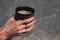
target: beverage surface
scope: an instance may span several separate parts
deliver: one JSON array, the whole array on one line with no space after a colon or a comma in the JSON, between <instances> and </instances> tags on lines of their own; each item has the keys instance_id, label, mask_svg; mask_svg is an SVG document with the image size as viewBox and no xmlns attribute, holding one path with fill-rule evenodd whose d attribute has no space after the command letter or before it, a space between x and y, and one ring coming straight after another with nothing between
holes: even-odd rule
<instances>
[{"instance_id":1,"label":"beverage surface","mask_svg":"<svg viewBox=\"0 0 60 40\"><path fill-rule=\"evenodd\" d=\"M23 20L31 17L34 16L34 13L27 11L23 10L21 11L17 11L19 12L15 13L15 17L14 17L16 21L19 20Z\"/></svg>"}]
</instances>

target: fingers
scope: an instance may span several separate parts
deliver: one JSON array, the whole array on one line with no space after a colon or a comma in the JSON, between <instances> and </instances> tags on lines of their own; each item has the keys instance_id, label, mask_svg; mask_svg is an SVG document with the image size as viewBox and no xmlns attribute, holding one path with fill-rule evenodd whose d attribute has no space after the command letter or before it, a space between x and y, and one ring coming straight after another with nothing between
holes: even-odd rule
<instances>
[{"instance_id":1,"label":"fingers","mask_svg":"<svg viewBox=\"0 0 60 40\"><path fill-rule=\"evenodd\" d=\"M32 28L34 27L35 20L34 20L28 24L27 24L28 27L29 28L25 29L26 25L21 26L17 28L19 29L18 33L21 33L21 32L28 32L32 30ZM24 29L23 31L22 29ZM21 30L22 30L22 31ZM21 32L20 31L21 31Z\"/></svg>"},{"instance_id":2,"label":"fingers","mask_svg":"<svg viewBox=\"0 0 60 40\"><path fill-rule=\"evenodd\" d=\"M21 34L22 33L27 31L25 29L26 25L20 25L16 27L18 28L17 29L15 33Z\"/></svg>"},{"instance_id":3,"label":"fingers","mask_svg":"<svg viewBox=\"0 0 60 40\"><path fill-rule=\"evenodd\" d=\"M26 32L26 30L24 29L21 30L16 32L20 34Z\"/></svg>"},{"instance_id":4,"label":"fingers","mask_svg":"<svg viewBox=\"0 0 60 40\"><path fill-rule=\"evenodd\" d=\"M26 29L25 30L26 25L21 25L17 26L17 30L18 29L16 33L20 33L27 32L31 31L34 26L35 21L34 19L31 23L27 24L28 28Z\"/></svg>"},{"instance_id":5,"label":"fingers","mask_svg":"<svg viewBox=\"0 0 60 40\"><path fill-rule=\"evenodd\" d=\"M28 32L32 30L34 26L35 21L34 19L31 23L27 24L28 28L27 27L26 32Z\"/></svg>"},{"instance_id":6,"label":"fingers","mask_svg":"<svg viewBox=\"0 0 60 40\"><path fill-rule=\"evenodd\" d=\"M34 20L36 18L34 17L30 17L32 18L25 19L25 23L28 23Z\"/></svg>"},{"instance_id":7,"label":"fingers","mask_svg":"<svg viewBox=\"0 0 60 40\"><path fill-rule=\"evenodd\" d=\"M26 27L26 25L20 25L16 27L18 31L19 30L20 30Z\"/></svg>"},{"instance_id":8,"label":"fingers","mask_svg":"<svg viewBox=\"0 0 60 40\"><path fill-rule=\"evenodd\" d=\"M20 20L16 21L16 25L19 25L24 23L28 23L34 20L35 18L36 17L31 17L31 18L23 20Z\"/></svg>"},{"instance_id":9,"label":"fingers","mask_svg":"<svg viewBox=\"0 0 60 40\"><path fill-rule=\"evenodd\" d=\"M27 31L25 32L28 32L32 30L34 26L33 24L32 26L31 26L25 30Z\"/></svg>"},{"instance_id":10,"label":"fingers","mask_svg":"<svg viewBox=\"0 0 60 40\"><path fill-rule=\"evenodd\" d=\"M27 27L32 27L30 26L34 25L35 21L34 19L33 21L27 24L26 23Z\"/></svg>"},{"instance_id":11,"label":"fingers","mask_svg":"<svg viewBox=\"0 0 60 40\"><path fill-rule=\"evenodd\" d=\"M16 20L16 25L19 25L24 23L26 21L24 20L18 20L17 22Z\"/></svg>"},{"instance_id":12,"label":"fingers","mask_svg":"<svg viewBox=\"0 0 60 40\"><path fill-rule=\"evenodd\" d=\"M31 31L33 29L34 25L33 25L29 28L20 30L15 33L21 34L22 33Z\"/></svg>"},{"instance_id":13,"label":"fingers","mask_svg":"<svg viewBox=\"0 0 60 40\"><path fill-rule=\"evenodd\" d=\"M17 33L20 33L27 32L31 31L34 26L35 21L34 19L31 23L27 24L28 28L26 29L25 30L26 25L23 25L17 28L19 29Z\"/></svg>"}]
</instances>

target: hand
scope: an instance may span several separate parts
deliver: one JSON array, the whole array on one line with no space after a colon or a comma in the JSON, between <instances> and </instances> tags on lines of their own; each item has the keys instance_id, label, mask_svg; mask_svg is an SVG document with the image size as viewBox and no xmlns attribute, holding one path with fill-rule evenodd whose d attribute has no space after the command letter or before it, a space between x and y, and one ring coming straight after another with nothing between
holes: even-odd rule
<instances>
[{"instance_id":1,"label":"hand","mask_svg":"<svg viewBox=\"0 0 60 40\"><path fill-rule=\"evenodd\" d=\"M23 20L21 20L15 21L14 17L12 16L5 24L0 30L1 31L0 34L1 36L2 34L7 37L6 38L8 38L8 36L15 34L20 34L24 32L27 32L31 31L34 26L35 20L35 18L33 17ZM26 30L25 28L26 24L25 26L24 23L29 23L27 24L28 28Z\"/></svg>"},{"instance_id":2,"label":"hand","mask_svg":"<svg viewBox=\"0 0 60 40\"><path fill-rule=\"evenodd\" d=\"M35 21L35 17L32 17L24 20L25 22L24 23L26 23L27 27L27 29L19 30L17 32L18 34L16 35L21 35L19 34L23 32L23 30L26 32L28 32L32 30L34 26ZM24 25L26 24L22 24Z\"/></svg>"}]
</instances>

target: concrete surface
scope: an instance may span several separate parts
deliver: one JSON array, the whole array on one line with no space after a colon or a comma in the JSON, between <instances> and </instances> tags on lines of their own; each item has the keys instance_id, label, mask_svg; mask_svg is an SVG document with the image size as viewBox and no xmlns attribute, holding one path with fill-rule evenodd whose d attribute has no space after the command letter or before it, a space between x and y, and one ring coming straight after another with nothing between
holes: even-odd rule
<instances>
[{"instance_id":1,"label":"concrete surface","mask_svg":"<svg viewBox=\"0 0 60 40\"><path fill-rule=\"evenodd\" d=\"M30 32L21 36L18 36L9 38L9 40L60 40L60 0L0 0L0 26L1 26L8 20L10 16L14 15L15 11L14 11L17 6L29 6L33 7L36 11L35 13L36 21L34 29Z\"/></svg>"}]
</instances>

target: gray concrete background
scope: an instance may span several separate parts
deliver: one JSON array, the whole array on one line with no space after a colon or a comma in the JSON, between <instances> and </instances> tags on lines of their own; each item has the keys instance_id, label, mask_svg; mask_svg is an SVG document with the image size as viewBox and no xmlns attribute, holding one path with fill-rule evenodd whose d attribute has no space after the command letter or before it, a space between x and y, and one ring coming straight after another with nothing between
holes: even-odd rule
<instances>
[{"instance_id":1,"label":"gray concrete background","mask_svg":"<svg viewBox=\"0 0 60 40\"><path fill-rule=\"evenodd\" d=\"M33 30L33 31L30 32L21 36L18 36L10 38L10 40L60 40L60 0L0 0L0 26L1 26L8 20L10 16L14 15L15 11L14 11L17 6L29 6L33 7L36 11L35 13L36 21L35 26Z\"/></svg>"}]
</instances>

